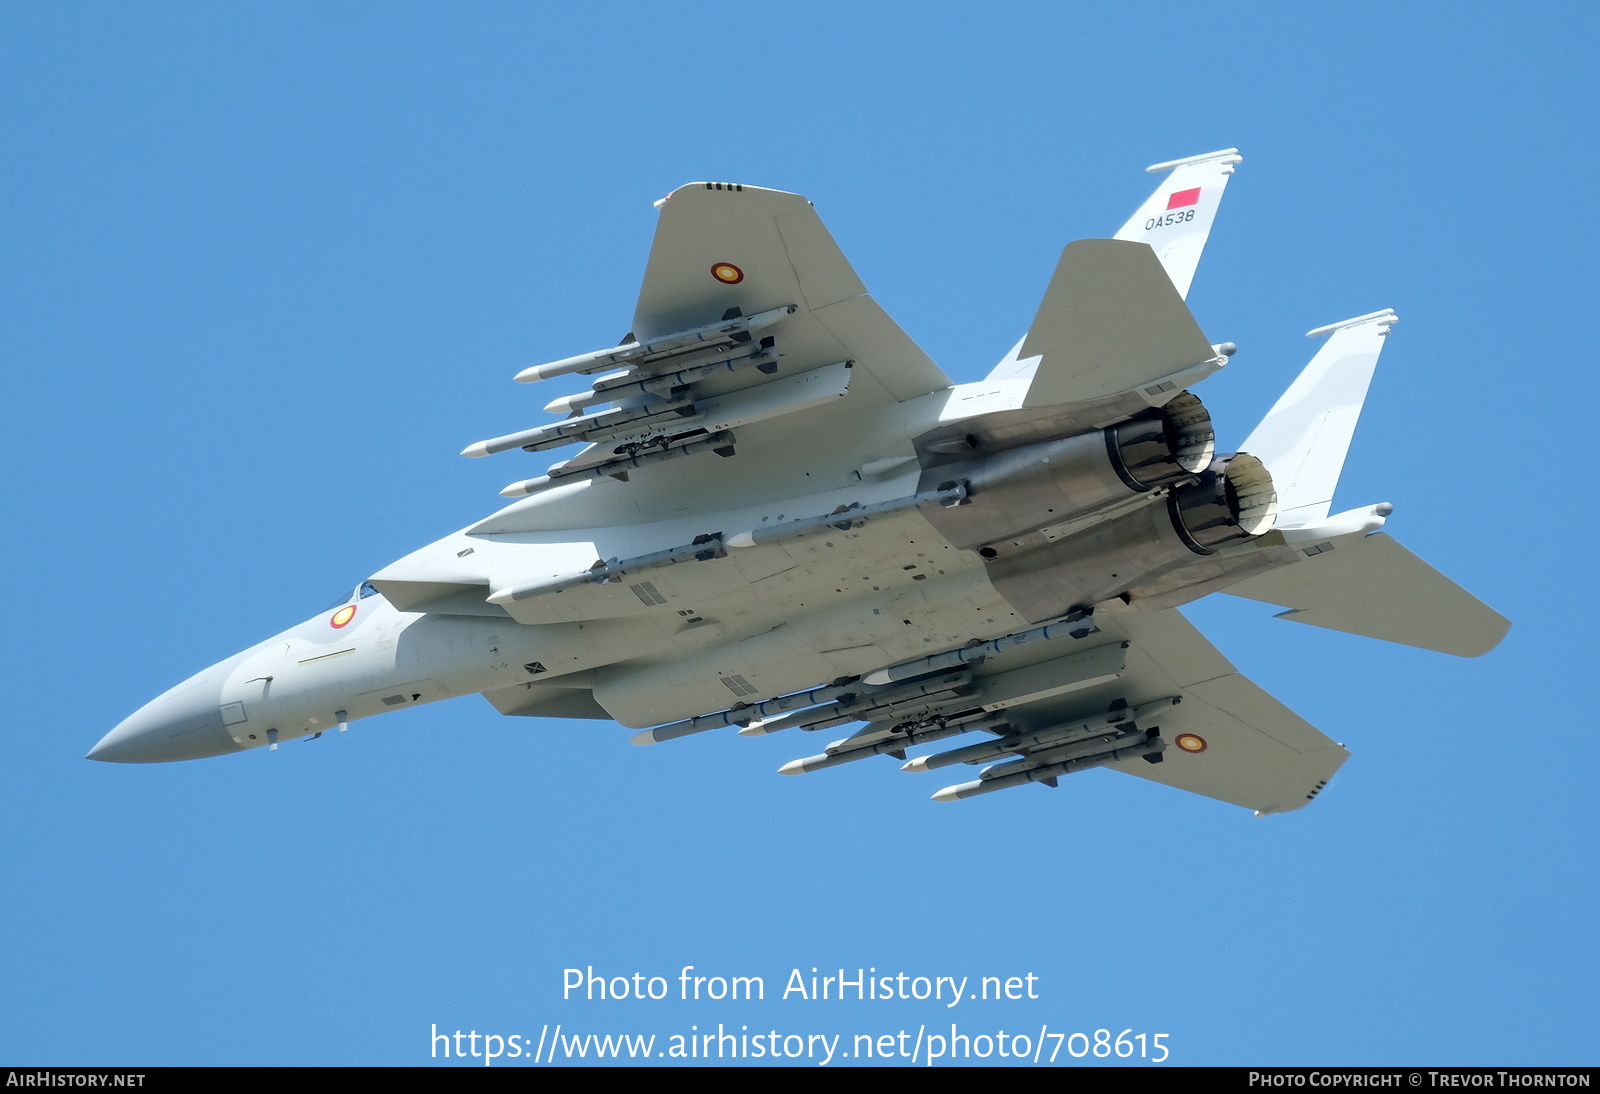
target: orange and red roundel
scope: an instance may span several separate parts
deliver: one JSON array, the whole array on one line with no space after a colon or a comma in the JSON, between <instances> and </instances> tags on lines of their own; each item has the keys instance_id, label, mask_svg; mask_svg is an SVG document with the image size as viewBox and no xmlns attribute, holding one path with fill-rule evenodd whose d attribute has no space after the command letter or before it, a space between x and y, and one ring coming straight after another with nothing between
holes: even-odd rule
<instances>
[{"instance_id":1,"label":"orange and red roundel","mask_svg":"<svg viewBox=\"0 0 1600 1094\"><path fill-rule=\"evenodd\" d=\"M1173 742L1182 750L1191 753L1199 753L1205 751L1207 747L1207 741L1198 735L1191 733L1179 733Z\"/></svg>"},{"instance_id":2,"label":"orange and red roundel","mask_svg":"<svg viewBox=\"0 0 1600 1094\"><path fill-rule=\"evenodd\" d=\"M330 625L335 629L342 628L349 624L357 612L357 604L350 604L341 608L333 614L329 621Z\"/></svg>"},{"instance_id":3,"label":"orange and red roundel","mask_svg":"<svg viewBox=\"0 0 1600 1094\"><path fill-rule=\"evenodd\" d=\"M711 273L717 280L725 284L737 284L743 281L745 275L741 268L730 262L715 262L711 268Z\"/></svg>"}]
</instances>

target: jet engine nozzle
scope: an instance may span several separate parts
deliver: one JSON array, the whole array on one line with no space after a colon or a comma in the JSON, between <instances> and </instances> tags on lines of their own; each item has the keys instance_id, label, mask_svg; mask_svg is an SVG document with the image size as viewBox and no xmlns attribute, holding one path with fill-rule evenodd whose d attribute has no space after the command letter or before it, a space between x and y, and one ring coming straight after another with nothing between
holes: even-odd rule
<instances>
[{"instance_id":1,"label":"jet engine nozzle","mask_svg":"<svg viewBox=\"0 0 1600 1094\"><path fill-rule=\"evenodd\" d=\"M1221 546L1259 536L1271 528L1278 513L1278 499L1270 474L1260 459L1246 453L1236 453L1218 459L1193 482L1177 486L1169 497L1169 509L1174 527L1187 546L1196 553L1209 554Z\"/></svg>"},{"instance_id":2,"label":"jet engine nozzle","mask_svg":"<svg viewBox=\"0 0 1600 1094\"><path fill-rule=\"evenodd\" d=\"M1108 428L1104 432L1107 450L1120 477L1134 490L1145 491L1200 471L1211 464L1214 452L1214 432L1210 416L1197 396L1184 392L1160 407Z\"/></svg>"},{"instance_id":3,"label":"jet engine nozzle","mask_svg":"<svg viewBox=\"0 0 1600 1094\"><path fill-rule=\"evenodd\" d=\"M925 489L942 480L966 481L971 504L929 516L950 542L963 549L978 549L1040 529L1047 540L1059 537L1065 524L1099 513L1106 513L1136 497L1185 480L1213 463L1214 435L1210 415L1197 397L1184 391L1165 404L1108 427L977 455L961 462L938 465L925 471Z\"/></svg>"}]
</instances>

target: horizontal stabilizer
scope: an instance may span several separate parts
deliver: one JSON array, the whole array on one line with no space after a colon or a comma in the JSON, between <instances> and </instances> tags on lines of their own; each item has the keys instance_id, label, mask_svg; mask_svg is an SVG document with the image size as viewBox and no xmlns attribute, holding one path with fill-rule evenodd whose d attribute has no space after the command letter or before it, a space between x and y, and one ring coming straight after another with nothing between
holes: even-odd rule
<instances>
[{"instance_id":1,"label":"horizontal stabilizer","mask_svg":"<svg viewBox=\"0 0 1600 1094\"><path fill-rule=\"evenodd\" d=\"M1019 353L1020 358L1040 357L1024 405L1030 407L1091 401L1152 385L1173 392L1219 368L1220 361L1150 247L1141 243L1090 239L1067 245Z\"/></svg>"},{"instance_id":2,"label":"horizontal stabilizer","mask_svg":"<svg viewBox=\"0 0 1600 1094\"><path fill-rule=\"evenodd\" d=\"M1509 630L1510 622L1382 532L1366 536L1343 537L1298 563L1247 579L1224 590L1228 594L1289 607L1278 618L1465 657L1480 656L1496 646Z\"/></svg>"},{"instance_id":3,"label":"horizontal stabilizer","mask_svg":"<svg viewBox=\"0 0 1600 1094\"><path fill-rule=\"evenodd\" d=\"M1315 523L1327 516L1368 388L1387 335L1398 318L1392 308L1310 331L1308 337L1332 334L1328 341L1294 381L1240 448L1260 458L1270 471L1279 499L1278 527Z\"/></svg>"},{"instance_id":4,"label":"horizontal stabilizer","mask_svg":"<svg viewBox=\"0 0 1600 1094\"><path fill-rule=\"evenodd\" d=\"M1147 167L1147 172L1172 172L1113 238L1150 244L1181 296L1186 297L1230 176L1242 159L1237 149L1230 149Z\"/></svg>"}]
</instances>

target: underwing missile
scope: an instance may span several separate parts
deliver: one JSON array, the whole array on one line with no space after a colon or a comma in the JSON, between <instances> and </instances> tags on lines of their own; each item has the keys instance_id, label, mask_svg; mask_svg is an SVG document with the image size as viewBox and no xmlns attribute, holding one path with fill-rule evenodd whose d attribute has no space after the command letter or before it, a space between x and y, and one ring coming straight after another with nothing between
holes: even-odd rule
<instances>
[{"instance_id":1,"label":"underwing missile","mask_svg":"<svg viewBox=\"0 0 1600 1094\"><path fill-rule=\"evenodd\" d=\"M591 352L525 369L514 376L518 382L531 382L574 373L588 373L623 365L636 365L650 358L663 357L711 344L735 341L739 337L772 325L797 310L795 305L786 305L749 316L737 316L715 323L642 341L630 340L616 347Z\"/></svg>"},{"instance_id":2,"label":"underwing missile","mask_svg":"<svg viewBox=\"0 0 1600 1094\"><path fill-rule=\"evenodd\" d=\"M1166 748L1165 742L1158 736L1110 751L1039 766L992 778L984 778L943 788L931 796L934 801L951 802L1034 782L1049 782L1063 775L1139 756L1160 755Z\"/></svg>"},{"instance_id":3,"label":"underwing missile","mask_svg":"<svg viewBox=\"0 0 1600 1094\"><path fill-rule=\"evenodd\" d=\"M707 436L702 435L670 447L641 447L641 451L620 456L597 465L568 470L565 463L553 465L545 475L511 484L499 491L505 497L519 497L533 494L570 482L611 477L625 481L630 470L710 450L722 455L732 455L735 438L731 431L723 431Z\"/></svg>"},{"instance_id":4,"label":"underwing missile","mask_svg":"<svg viewBox=\"0 0 1600 1094\"><path fill-rule=\"evenodd\" d=\"M907 772L929 771L960 763L970 764L996 758L1011 753L1038 751L1053 747L1065 746L1103 734L1112 726L1124 724L1139 724L1181 701L1181 696L1175 696L1131 709L1126 707L1108 711L1092 720L1064 723L1046 728L987 741L946 752L923 756L907 761L901 768Z\"/></svg>"},{"instance_id":5,"label":"underwing missile","mask_svg":"<svg viewBox=\"0 0 1600 1094\"><path fill-rule=\"evenodd\" d=\"M915 710L953 694L968 694L973 674L964 671L918 682L909 686L890 689L863 688L832 703L752 723L738 731L745 736L761 736L797 727L807 730L816 730L848 722L875 720L909 704L916 704Z\"/></svg>"},{"instance_id":6,"label":"underwing missile","mask_svg":"<svg viewBox=\"0 0 1600 1094\"><path fill-rule=\"evenodd\" d=\"M889 735L880 740L853 748L848 747L853 738L846 738L832 743L824 753L791 761L778 768L780 774L795 775L833 767L879 755L898 753L910 747L986 729L998 729L1008 724L1008 715L996 714L964 722L951 722Z\"/></svg>"},{"instance_id":7,"label":"underwing missile","mask_svg":"<svg viewBox=\"0 0 1600 1094\"><path fill-rule=\"evenodd\" d=\"M463 450L462 456L477 458L519 448L532 451L590 440L598 440L622 430L640 432L674 416L684 417L694 413L693 400L686 397L659 399L649 397L639 403L582 416L474 443Z\"/></svg>"},{"instance_id":8,"label":"underwing missile","mask_svg":"<svg viewBox=\"0 0 1600 1094\"><path fill-rule=\"evenodd\" d=\"M549 412L565 414L604 402L617 402L628 398L642 396L669 397L678 389L715 376L735 373L753 367L766 371L775 370L779 359L773 338L768 337L749 352L726 356L703 363L641 379L635 378L633 372L620 372L596 382L592 390L554 399L544 409Z\"/></svg>"},{"instance_id":9,"label":"underwing missile","mask_svg":"<svg viewBox=\"0 0 1600 1094\"><path fill-rule=\"evenodd\" d=\"M974 642L962 648L877 670L864 677L866 683L881 685L912 678L953 666L972 663L992 654L1065 636L1080 640L1096 631L1089 611L1077 611L1037 628L985 642Z\"/></svg>"}]
</instances>

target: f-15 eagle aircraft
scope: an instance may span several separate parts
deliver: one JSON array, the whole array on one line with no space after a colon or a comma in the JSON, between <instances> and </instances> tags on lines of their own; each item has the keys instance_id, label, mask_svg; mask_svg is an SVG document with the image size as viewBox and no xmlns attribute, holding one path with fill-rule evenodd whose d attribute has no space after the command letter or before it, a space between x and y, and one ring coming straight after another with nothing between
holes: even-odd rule
<instances>
[{"instance_id":1,"label":"f-15 eagle aircraft","mask_svg":"<svg viewBox=\"0 0 1600 1094\"><path fill-rule=\"evenodd\" d=\"M1387 503L1330 514L1331 499L1377 359L1398 317L1389 309L1311 330L1327 342L1236 453L1216 454L1211 418L1192 388L1224 366L1235 347L1209 342L1184 301L1238 154L1231 149L1151 166L1164 181L1115 236L1067 245L1026 336L982 382L955 385L874 302L804 196L736 184L691 183L657 203L661 214L630 332L619 345L524 370L517 381L598 374L589 390L548 403L558 420L468 446L467 457L578 446L575 454L503 490L518 501L370 576L334 608L203 671L129 716L92 748L90 759L139 763L210 757L310 737L389 710L479 692L504 715L615 720L647 745L710 730L755 735L857 724L857 731L779 769L795 775L887 754L914 773L959 765L988 765L932 796L948 802L1103 766L1270 814L1300 808L1319 794L1349 754L1243 676L1175 609L1216 590L1286 607L1280 618L1466 657L1490 651L1510 624L1383 533ZM972 742L906 759L908 749L961 736Z\"/></svg>"}]
</instances>

